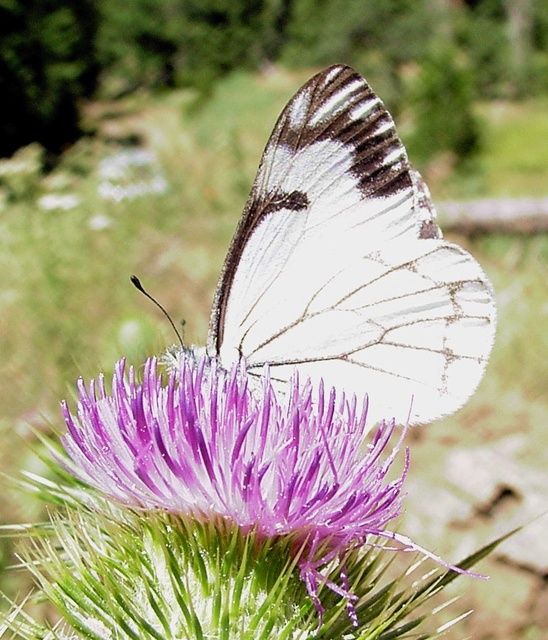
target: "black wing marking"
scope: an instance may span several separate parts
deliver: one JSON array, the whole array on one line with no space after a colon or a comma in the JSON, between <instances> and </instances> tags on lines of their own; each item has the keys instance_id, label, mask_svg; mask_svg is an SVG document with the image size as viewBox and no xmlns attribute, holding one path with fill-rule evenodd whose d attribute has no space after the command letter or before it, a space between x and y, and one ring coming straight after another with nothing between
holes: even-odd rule
<instances>
[{"instance_id":1,"label":"black wing marking","mask_svg":"<svg viewBox=\"0 0 548 640\"><path fill-rule=\"evenodd\" d=\"M262 220L282 209L294 211L297 215L308 210L310 196L303 190L288 189L284 182L288 174L272 175L271 166L278 153L294 156L307 147L324 140L335 141L352 148L353 160L350 170L364 199L374 197L379 198L412 189L414 185L405 149L397 135L393 120L381 101L358 73L348 66L337 65L329 68L313 77L296 94L284 109L277 122L263 154L258 173L227 255L216 291L211 315L208 342L208 350L212 356L218 353L223 339L223 328L227 302L234 277L244 248L253 232ZM329 170L318 173L317 180L336 181L339 174L336 167L329 167L329 158L324 158ZM417 235L421 232L421 223L417 220Z\"/></svg>"}]
</instances>

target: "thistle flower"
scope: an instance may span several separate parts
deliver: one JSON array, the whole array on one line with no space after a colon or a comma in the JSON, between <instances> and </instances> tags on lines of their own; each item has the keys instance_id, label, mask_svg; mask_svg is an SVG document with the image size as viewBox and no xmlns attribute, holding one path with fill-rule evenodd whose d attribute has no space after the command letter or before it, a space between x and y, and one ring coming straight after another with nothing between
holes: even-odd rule
<instances>
[{"instance_id":1,"label":"thistle flower","mask_svg":"<svg viewBox=\"0 0 548 640\"><path fill-rule=\"evenodd\" d=\"M385 528L401 512L402 488L410 459L407 451L401 474L392 482L386 477L401 446L401 439L383 461L383 456L394 430L394 424L381 424L367 448L363 442L366 425L367 403L316 387L294 375L285 394L276 394L266 368L259 387L251 385L243 363L227 372L218 367L216 361L183 352L178 367L162 377L154 358L145 363L142 383L137 382L133 367L127 373L123 359L116 366L110 395L107 391L104 376L86 386L81 378L78 383L79 399L75 416L63 402L63 415L69 431L62 442L71 460L70 470L80 479L125 504L146 509L160 509L194 518L202 523L222 518L238 526L244 534L251 531L263 539L281 536L290 537L301 577L320 614L324 612L317 593L322 583L348 600L351 619L357 624L352 603L354 598L345 580L345 558L350 551L368 542L370 536L389 538L434 557L408 539ZM326 568L338 565L340 581L327 580Z\"/></svg>"}]
</instances>

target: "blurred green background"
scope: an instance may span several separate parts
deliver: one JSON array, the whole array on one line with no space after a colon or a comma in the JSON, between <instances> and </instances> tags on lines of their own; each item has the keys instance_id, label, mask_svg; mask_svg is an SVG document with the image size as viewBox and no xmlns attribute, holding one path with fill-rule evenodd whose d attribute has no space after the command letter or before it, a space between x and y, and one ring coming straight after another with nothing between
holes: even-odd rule
<instances>
[{"instance_id":1,"label":"blurred green background","mask_svg":"<svg viewBox=\"0 0 548 640\"><path fill-rule=\"evenodd\" d=\"M136 365L175 341L168 324L128 282L134 272L176 320L185 319L185 341L204 345L213 292L225 252L248 193L266 140L282 107L301 84L322 67L339 62L353 65L364 75L392 112L413 164L424 173L435 201L548 196L548 3L543 0L185 0L47 0L0 0L0 403L0 470L13 477L22 469L45 472L27 445L36 442L34 431L62 430L58 400L71 395L76 377L112 371L114 361L124 355ZM451 447L490 447L520 436L519 463L543 473L547 466L548 241L545 233L459 236L458 230L450 237L472 251L494 283L499 307L498 340L485 379L473 400L459 414L414 435L411 477L443 485L443 458ZM543 572L494 560L482 570L495 576L489 585L466 585L465 605L479 610L453 637L541 639L547 627L548 593ZM4 491L1 504L2 523L35 521L43 516L37 503L12 491ZM26 574L6 570L14 561L12 540L0 539L0 588L11 597L26 589ZM437 552L455 550L459 536L445 530L443 541L419 539Z\"/></svg>"}]
</instances>

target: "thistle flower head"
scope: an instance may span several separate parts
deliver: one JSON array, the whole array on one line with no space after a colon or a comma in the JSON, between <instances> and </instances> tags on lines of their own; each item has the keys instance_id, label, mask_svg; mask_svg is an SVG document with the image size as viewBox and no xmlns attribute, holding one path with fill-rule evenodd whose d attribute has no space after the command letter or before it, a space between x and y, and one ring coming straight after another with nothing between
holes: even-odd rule
<instances>
[{"instance_id":1,"label":"thistle flower head","mask_svg":"<svg viewBox=\"0 0 548 640\"><path fill-rule=\"evenodd\" d=\"M191 516L203 522L219 518L235 523L244 533L252 530L261 537L289 536L307 589L319 610L318 587L326 579L321 570L335 562L340 564L341 583L327 586L351 601L352 597L344 580L344 554L366 542L369 535L399 538L386 530L387 523L401 513L402 488L409 461L407 454L400 477L388 482L387 475L400 445L401 439L388 456L383 456L394 429L394 424L381 424L368 447L363 444L368 403L358 404L357 400L302 380L295 374L284 394L275 392L266 368L258 386L251 385L243 363L225 371L212 359L182 353L179 368L161 376L154 358L146 362L141 382L137 382L134 368L127 368L123 360L117 364L109 393L103 376L86 386L81 378L78 383L79 398L76 414L72 414L64 402L62 408L68 431L63 440L71 471L81 479L124 504Z\"/></svg>"}]
</instances>

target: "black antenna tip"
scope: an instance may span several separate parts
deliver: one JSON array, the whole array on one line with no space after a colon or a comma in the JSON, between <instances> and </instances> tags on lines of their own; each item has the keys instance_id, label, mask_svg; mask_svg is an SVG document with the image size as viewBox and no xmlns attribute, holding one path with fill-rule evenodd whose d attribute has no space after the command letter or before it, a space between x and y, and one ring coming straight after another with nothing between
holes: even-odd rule
<instances>
[{"instance_id":1,"label":"black antenna tip","mask_svg":"<svg viewBox=\"0 0 548 640\"><path fill-rule=\"evenodd\" d=\"M133 285L139 290L144 293L145 293L145 291L139 279L136 275L132 275L131 274L130 279Z\"/></svg>"},{"instance_id":2,"label":"black antenna tip","mask_svg":"<svg viewBox=\"0 0 548 640\"><path fill-rule=\"evenodd\" d=\"M138 277L134 275L130 275L130 279L133 285L158 307L168 320L176 335L180 343L183 350L185 350L185 347L183 339L181 335L177 329L171 318L163 306L152 296L145 290Z\"/></svg>"}]
</instances>

